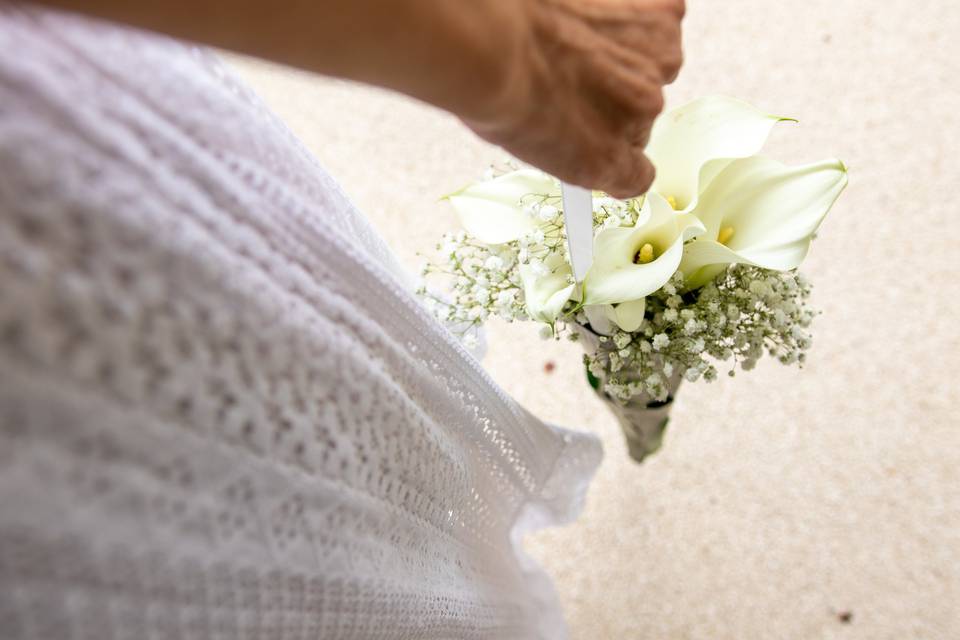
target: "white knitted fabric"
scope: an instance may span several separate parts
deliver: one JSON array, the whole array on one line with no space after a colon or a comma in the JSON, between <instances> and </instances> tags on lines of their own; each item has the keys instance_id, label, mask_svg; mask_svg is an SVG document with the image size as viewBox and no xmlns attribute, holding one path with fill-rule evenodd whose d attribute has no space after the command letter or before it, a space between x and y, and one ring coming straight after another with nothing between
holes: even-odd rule
<instances>
[{"instance_id":1,"label":"white knitted fabric","mask_svg":"<svg viewBox=\"0 0 960 640\"><path fill-rule=\"evenodd\" d=\"M563 635L561 615L548 580L523 558L515 544L523 530L573 519L601 452L595 439L550 428L518 407L413 299L387 249L326 174L273 116L209 54L166 39L42 10L0 4L0 447L0 638L109 639L557 638Z\"/></svg>"}]
</instances>

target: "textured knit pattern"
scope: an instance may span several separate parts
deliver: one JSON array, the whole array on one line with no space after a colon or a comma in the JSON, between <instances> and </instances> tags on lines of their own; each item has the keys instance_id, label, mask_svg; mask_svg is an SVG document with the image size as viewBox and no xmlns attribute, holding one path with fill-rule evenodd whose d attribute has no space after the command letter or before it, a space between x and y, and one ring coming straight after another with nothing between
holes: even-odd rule
<instances>
[{"instance_id":1,"label":"textured knit pattern","mask_svg":"<svg viewBox=\"0 0 960 640\"><path fill-rule=\"evenodd\" d=\"M0 89L0 633L5 639L124 638L556 638L563 624L549 582L516 549L522 531L572 519L600 453L595 440L543 425L503 394L453 338L418 306L388 250L328 177L276 119L209 54L163 39L59 14L0 5L0 51Z\"/></svg>"}]
</instances>

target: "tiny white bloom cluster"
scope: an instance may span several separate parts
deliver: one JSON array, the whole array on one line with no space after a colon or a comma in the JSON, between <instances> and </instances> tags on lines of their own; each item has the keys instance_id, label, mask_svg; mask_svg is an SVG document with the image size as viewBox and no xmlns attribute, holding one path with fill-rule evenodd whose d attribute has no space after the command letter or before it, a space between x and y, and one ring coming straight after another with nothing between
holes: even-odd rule
<instances>
[{"instance_id":1,"label":"tiny white bloom cluster","mask_svg":"<svg viewBox=\"0 0 960 640\"><path fill-rule=\"evenodd\" d=\"M735 361L728 375L734 375L737 363L744 370L750 370L767 353L785 364L802 364L812 341L808 329L816 314L808 304L812 285L797 271L779 272L746 265L731 265L713 281L698 289L684 292L684 277L679 271L658 291L648 297L644 318L638 330L626 332L613 325L608 333L598 337L600 348L583 356L589 375L612 397L624 403L643 393L655 400L667 400L671 379L715 381L718 377L717 362ZM446 277L450 293L447 300L422 286L418 291L439 319L469 340L475 339L471 331L493 315L507 321L528 320L519 272L518 243L492 246L477 243L464 233L446 234L437 246L442 260L427 264L422 273ZM540 337L579 339L578 331L592 331L587 316L570 302L555 326L542 325Z\"/></svg>"},{"instance_id":2,"label":"tiny white bloom cluster","mask_svg":"<svg viewBox=\"0 0 960 640\"><path fill-rule=\"evenodd\" d=\"M594 200L594 228L599 230L627 226L632 226L638 221L640 199L633 199L624 201L605 196Z\"/></svg>"},{"instance_id":3,"label":"tiny white bloom cluster","mask_svg":"<svg viewBox=\"0 0 960 640\"><path fill-rule=\"evenodd\" d=\"M648 297L645 317L638 331L626 332L614 328L610 335L599 337L600 349L583 357L590 375L611 396L623 402L643 393L658 401L667 400L671 378L681 377L687 381L716 380L718 376L716 362L735 360L728 374L734 376L736 363L744 370L751 370L764 354L776 357L783 364L802 364L812 341L808 329L816 314L808 304L812 285L797 271L779 272L743 265L731 265L726 271L704 287L681 294L672 293L683 289L683 275L678 271L664 288ZM586 327L587 319L581 312L576 321Z\"/></svg>"},{"instance_id":4,"label":"tiny white bloom cluster","mask_svg":"<svg viewBox=\"0 0 960 640\"><path fill-rule=\"evenodd\" d=\"M511 246L493 247L478 243L462 232L445 234L436 246L441 258L436 262L426 262L421 270L421 275L446 277L445 288L450 294L438 294L423 284L416 290L426 306L442 322L453 329L466 340L476 339L471 331L493 314L508 321L529 319L523 307L523 298L518 269L518 250Z\"/></svg>"},{"instance_id":5,"label":"tiny white bloom cluster","mask_svg":"<svg viewBox=\"0 0 960 640\"><path fill-rule=\"evenodd\" d=\"M531 231L527 231L517 239L519 263L529 265L538 278L549 274L550 270L543 262L552 254L567 255L565 230L561 212L558 207L560 198L546 194L528 194L518 203L523 207L523 211L536 225Z\"/></svg>"}]
</instances>

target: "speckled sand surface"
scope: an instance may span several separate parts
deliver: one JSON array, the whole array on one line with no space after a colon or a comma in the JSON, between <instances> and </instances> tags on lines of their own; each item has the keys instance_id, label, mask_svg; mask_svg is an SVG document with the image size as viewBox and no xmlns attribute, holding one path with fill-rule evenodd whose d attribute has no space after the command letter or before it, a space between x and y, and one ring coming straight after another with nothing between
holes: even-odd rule
<instances>
[{"instance_id":1,"label":"speckled sand surface","mask_svg":"<svg viewBox=\"0 0 960 640\"><path fill-rule=\"evenodd\" d=\"M528 546L555 578L575 638L738 639L960 639L960 328L960 6L951 0L807 0L799 3L774 0L688 1L685 70L667 95L670 106L714 91L739 96L769 111L797 116L801 125L781 125L767 148L781 159L797 163L836 154L850 166L851 185L826 223L806 265L824 315L818 322L812 362L803 372L767 362L752 374L682 389L664 451L640 467L628 462L615 425L584 384L577 345L541 343L531 327L492 325L486 365L498 382L544 419L592 431L602 437L607 453L578 524L537 535ZM340 180L412 270L440 232L454 225L453 216L437 197L473 179L503 152L480 142L453 118L400 97L233 57L231 61Z\"/></svg>"}]
</instances>

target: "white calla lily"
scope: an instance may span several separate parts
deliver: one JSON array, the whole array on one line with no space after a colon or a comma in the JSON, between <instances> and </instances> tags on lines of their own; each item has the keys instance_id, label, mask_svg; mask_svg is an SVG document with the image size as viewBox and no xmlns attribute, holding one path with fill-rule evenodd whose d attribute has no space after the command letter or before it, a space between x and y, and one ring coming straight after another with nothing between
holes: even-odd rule
<instances>
[{"instance_id":1,"label":"white calla lily","mask_svg":"<svg viewBox=\"0 0 960 640\"><path fill-rule=\"evenodd\" d=\"M490 180L473 184L447 197L465 230L480 241L491 244L498 244L512 241L537 228L538 221L524 211L524 200L538 196L559 198L560 192L559 184L555 179L540 171L524 169L511 172Z\"/></svg>"},{"instance_id":2,"label":"white calla lily","mask_svg":"<svg viewBox=\"0 0 960 640\"><path fill-rule=\"evenodd\" d=\"M667 201L655 193L649 193L645 200L636 224L631 227L614 227L601 230L594 239L594 261L584 280L584 305L609 304L638 301L663 286L673 275L680 265L685 241L705 231L704 225L692 214L676 212ZM628 316L635 320L635 313Z\"/></svg>"},{"instance_id":3,"label":"white calla lily","mask_svg":"<svg viewBox=\"0 0 960 640\"><path fill-rule=\"evenodd\" d=\"M645 152L656 168L656 178L650 190L662 195L676 210L685 210L695 203L699 192L733 159L752 156L762 148L774 125L779 122L794 120L767 114L745 102L724 96L709 96L694 101L665 113L656 120Z\"/></svg>"},{"instance_id":4,"label":"white calla lily","mask_svg":"<svg viewBox=\"0 0 960 640\"><path fill-rule=\"evenodd\" d=\"M731 162L707 187L700 195L698 203L691 213L703 222L706 232L685 248L681 268L687 278L687 286L695 288L709 281L727 264L744 263L775 270L789 270L798 267L807 254L811 240L826 215L847 184L847 172L843 162L833 159L796 167L789 167L768 158L757 156Z\"/></svg>"},{"instance_id":5,"label":"white calla lily","mask_svg":"<svg viewBox=\"0 0 960 640\"><path fill-rule=\"evenodd\" d=\"M519 268L527 313L533 319L553 324L574 292L575 286L572 282L572 270L561 253L551 253L541 265L521 264Z\"/></svg>"}]
</instances>

